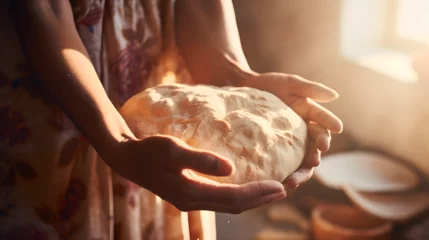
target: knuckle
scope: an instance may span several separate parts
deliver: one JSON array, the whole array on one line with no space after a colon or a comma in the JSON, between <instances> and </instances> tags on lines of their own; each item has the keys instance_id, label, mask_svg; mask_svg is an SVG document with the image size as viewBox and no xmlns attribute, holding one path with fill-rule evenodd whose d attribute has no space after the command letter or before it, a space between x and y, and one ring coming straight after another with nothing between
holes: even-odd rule
<instances>
[{"instance_id":1,"label":"knuckle","mask_svg":"<svg viewBox=\"0 0 429 240\"><path fill-rule=\"evenodd\" d=\"M302 102L300 103L305 104L311 104L312 102L313 101L309 98L301 98L301 100Z\"/></svg>"},{"instance_id":2,"label":"knuckle","mask_svg":"<svg viewBox=\"0 0 429 240\"><path fill-rule=\"evenodd\" d=\"M301 112L305 112L305 114L308 114L308 108L304 108L309 104L310 104L310 99L308 98L302 97L300 97L296 99L292 104L293 107L298 110L301 110ZM303 108L301 107L305 107L302 109L299 108ZM304 109L306 110L303 110Z\"/></svg>"},{"instance_id":3,"label":"knuckle","mask_svg":"<svg viewBox=\"0 0 429 240\"><path fill-rule=\"evenodd\" d=\"M329 140L331 140L332 135L330 131L326 129L324 129L324 133L328 139Z\"/></svg>"}]
</instances>

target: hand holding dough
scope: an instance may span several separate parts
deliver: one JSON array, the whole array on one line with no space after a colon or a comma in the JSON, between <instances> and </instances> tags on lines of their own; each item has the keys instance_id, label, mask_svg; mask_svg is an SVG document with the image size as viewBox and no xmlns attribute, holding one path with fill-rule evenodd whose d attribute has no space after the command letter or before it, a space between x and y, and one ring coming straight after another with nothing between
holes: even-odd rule
<instances>
[{"instance_id":1,"label":"hand holding dough","mask_svg":"<svg viewBox=\"0 0 429 240\"><path fill-rule=\"evenodd\" d=\"M193 86L181 84L162 84L144 91L131 98L121 109L121 113L135 135L139 138L160 134L174 136L184 141L189 145L195 148L213 151L233 161L236 167L236 172L230 177L219 177L207 176L208 178L225 183L235 183L239 184L259 180L272 180L283 181L301 165L306 151L307 129L306 123L296 113L273 94L255 89L244 87L219 87L200 85Z\"/></svg>"}]
</instances>

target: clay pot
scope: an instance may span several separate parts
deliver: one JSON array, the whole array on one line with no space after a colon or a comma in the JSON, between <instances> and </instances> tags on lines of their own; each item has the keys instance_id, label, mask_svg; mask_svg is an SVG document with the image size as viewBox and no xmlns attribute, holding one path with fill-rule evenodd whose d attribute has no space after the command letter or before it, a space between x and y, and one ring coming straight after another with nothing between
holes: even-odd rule
<instances>
[{"instance_id":1,"label":"clay pot","mask_svg":"<svg viewBox=\"0 0 429 240\"><path fill-rule=\"evenodd\" d=\"M344 191L354 204L367 213L385 220L395 222L395 224L403 224L419 216L429 209L429 193L424 191L414 192L389 194L375 193L369 193L361 192L349 186L345 186Z\"/></svg>"},{"instance_id":2,"label":"clay pot","mask_svg":"<svg viewBox=\"0 0 429 240\"><path fill-rule=\"evenodd\" d=\"M324 185L330 188L343 191L343 187L347 185L359 191L369 193L394 193L408 191L415 188L419 185L420 181L418 174L410 168L396 159L378 153L366 151L352 151L348 152L338 153L324 157L320 166L315 169L315 178Z\"/></svg>"},{"instance_id":3,"label":"clay pot","mask_svg":"<svg viewBox=\"0 0 429 240\"><path fill-rule=\"evenodd\" d=\"M312 216L313 233L315 240L387 240L391 239L392 223L370 215L356 208L346 205L319 205L313 209Z\"/></svg>"}]
</instances>

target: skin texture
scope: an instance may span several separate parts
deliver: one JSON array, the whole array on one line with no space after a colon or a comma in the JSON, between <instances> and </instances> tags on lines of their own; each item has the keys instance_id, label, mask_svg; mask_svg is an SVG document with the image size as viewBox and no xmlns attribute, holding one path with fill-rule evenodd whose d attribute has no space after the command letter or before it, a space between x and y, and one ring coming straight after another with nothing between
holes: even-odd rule
<instances>
[{"instance_id":1,"label":"skin texture","mask_svg":"<svg viewBox=\"0 0 429 240\"><path fill-rule=\"evenodd\" d=\"M273 181L256 182L243 185L221 184L196 175L187 169L215 176L227 176L234 172L233 163L211 152L195 150L176 138L165 136L156 136L140 140L135 137L109 99L92 65L76 30L70 5L68 0L52 0L24 1L15 1L15 23L23 51L35 74L39 76L47 90L55 97L59 105L79 130L89 141L107 164L117 173L151 191L183 211L198 210L209 210L221 212L238 213L286 197L285 188L280 183ZM283 74L258 74L251 71L247 64L239 44L235 23L230 11L224 15L222 10L231 10L232 4L227 1L208 1L207 7L200 2L183 0L177 2L177 28L179 44L192 75L197 79L206 76L208 81L215 85L223 85L229 82L239 85L253 86L275 84L268 90L285 89L285 92L273 92L286 102L292 103L302 116L319 123L323 128L316 124L312 131L315 144L320 149L312 148L306 164L292 176L292 184L304 182L311 175L312 167L317 165L319 151L329 147L329 130L340 132L342 123L308 97L318 100L329 101L338 97L334 91L322 85L303 80L297 77ZM197 38L193 40L185 36L192 28L192 24L198 24L193 33ZM208 29L222 41L206 37ZM212 64L201 69L200 58ZM186 9L190 10L188 16L183 14ZM213 79L227 79L222 82L217 82ZM223 26L227 20L230 27ZM193 49L187 44L196 44ZM184 23L188 25L185 30Z\"/></svg>"},{"instance_id":2,"label":"skin texture","mask_svg":"<svg viewBox=\"0 0 429 240\"><path fill-rule=\"evenodd\" d=\"M294 188L311 178L314 168L320 164L321 152L328 150L332 133L339 133L343 130L342 121L331 112L317 102L329 102L338 98L338 94L332 89L322 84L310 81L295 75L279 73L267 73L259 74L250 69L242 49L236 23L233 6L231 0L209 0L205 1L181 0L176 2L176 26L177 42L189 69L195 80L200 83L220 86L224 85L245 86L261 89L272 93L282 100L304 119L308 123L310 135L310 147L304 164L286 180L286 186Z\"/></svg>"}]
</instances>

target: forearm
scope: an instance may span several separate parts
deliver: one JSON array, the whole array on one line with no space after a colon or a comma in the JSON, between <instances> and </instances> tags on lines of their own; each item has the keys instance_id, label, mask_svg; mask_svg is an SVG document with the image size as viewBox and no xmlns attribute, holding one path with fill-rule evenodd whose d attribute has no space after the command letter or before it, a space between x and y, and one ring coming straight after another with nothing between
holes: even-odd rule
<instances>
[{"instance_id":1,"label":"forearm","mask_svg":"<svg viewBox=\"0 0 429 240\"><path fill-rule=\"evenodd\" d=\"M235 85L239 85L236 75L252 73L243 52L241 44L233 7L231 0L206 0L202 1L188 0L176 1L176 40L183 57L192 76L200 82L208 83L216 85L223 85L228 84ZM229 82L229 79L236 79L235 82ZM234 78L228 77L234 74Z\"/></svg>"},{"instance_id":2,"label":"forearm","mask_svg":"<svg viewBox=\"0 0 429 240\"><path fill-rule=\"evenodd\" d=\"M100 81L75 28L71 8L67 0L59 0L53 1L37 0L41 2L29 1L20 1L23 5L17 7L15 20L20 41L21 41L25 56L35 74L42 80L42 84L53 94L59 105L81 132L102 156L112 149L123 139L124 135L132 136L126 124L109 99Z\"/></svg>"}]
</instances>

